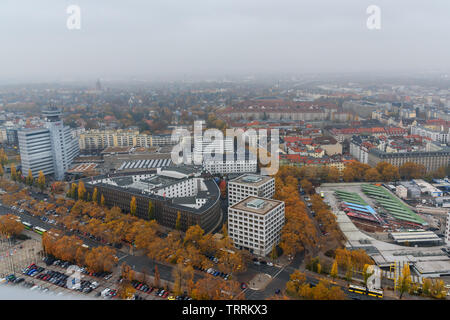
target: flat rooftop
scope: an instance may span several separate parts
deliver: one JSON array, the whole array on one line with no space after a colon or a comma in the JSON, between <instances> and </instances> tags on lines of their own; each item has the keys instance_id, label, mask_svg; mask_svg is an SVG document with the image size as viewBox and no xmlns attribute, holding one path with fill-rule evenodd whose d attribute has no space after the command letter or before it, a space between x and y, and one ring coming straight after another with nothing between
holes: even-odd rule
<instances>
[{"instance_id":1,"label":"flat rooftop","mask_svg":"<svg viewBox=\"0 0 450 320\"><path fill-rule=\"evenodd\" d=\"M265 184L265 183L273 178L269 176L265 176L253 174L244 174L230 181L230 183L237 183L247 185L255 186L259 186Z\"/></svg>"},{"instance_id":2,"label":"flat rooftop","mask_svg":"<svg viewBox=\"0 0 450 320\"><path fill-rule=\"evenodd\" d=\"M388 234L397 242L426 242L430 241L433 242L437 241L441 241L441 240L434 232L430 231L414 231L410 232L392 232Z\"/></svg>"},{"instance_id":3,"label":"flat rooftop","mask_svg":"<svg viewBox=\"0 0 450 320\"><path fill-rule=\"evenodd\" d=\"M249 212L254 213L261 215L265 215L273 209L283 204L283 202L281 201L270 199L262 198L250 196L245 199L237 203L230 207L230 208Z\"/></svg>"},{"instance_id":4,"label":"flat rooftop","mask_svg":"<svg viewBox=\"0 0 450 320\"><path fill-rule=\"evenodd\" d=\"M102 154L109 153L129 153L134 148L131 146L112 146L106 148L101 152Z\"/></svg>"}]
</instances>

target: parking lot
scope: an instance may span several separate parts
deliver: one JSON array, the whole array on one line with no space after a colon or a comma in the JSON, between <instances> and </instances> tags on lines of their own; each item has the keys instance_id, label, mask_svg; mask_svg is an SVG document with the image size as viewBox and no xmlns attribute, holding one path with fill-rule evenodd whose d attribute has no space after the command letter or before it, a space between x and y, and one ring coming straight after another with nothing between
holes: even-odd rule
<instances>
[{"instance_id":1,"label":"parking lot","mask_svg":"<svg viewBox=\"0 0 450 320\"><path fill-rule=\"evenodd\" d=\"M67 262L47 257L38 262L23 266L19 271L6 275L0 279L0 285L7 285L19 287L32 291L46 293L57 297L72 296L77 295L81 298L96 299L117 299L117 291L120 284L120 276L118 271L111 273L89 273L86 269L77 267ZM154 288L150 285L134 280L132 284L136 291L133 299L142 300L163 300L167 299L174 300L186 300L190 298L185 296L181 297L176 297L164 288ZM77 269L81 272L77 274L72 271Z\"/></svg>"}]
</instances>

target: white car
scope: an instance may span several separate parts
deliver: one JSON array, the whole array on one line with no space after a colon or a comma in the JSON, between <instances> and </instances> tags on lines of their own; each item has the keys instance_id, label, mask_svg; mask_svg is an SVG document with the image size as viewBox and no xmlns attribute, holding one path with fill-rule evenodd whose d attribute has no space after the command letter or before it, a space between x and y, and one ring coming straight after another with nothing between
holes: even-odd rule
<instances>
[{"instance_id":1,"label":"white car","mask_svg":"<svg viewBox=\"0 0 450 320\"><path fill-rule=\"evenodd\" d=\"M267 262L268 267L269 266L273 266L273 263L271 262Z\"/></svg>"}]
</instances>

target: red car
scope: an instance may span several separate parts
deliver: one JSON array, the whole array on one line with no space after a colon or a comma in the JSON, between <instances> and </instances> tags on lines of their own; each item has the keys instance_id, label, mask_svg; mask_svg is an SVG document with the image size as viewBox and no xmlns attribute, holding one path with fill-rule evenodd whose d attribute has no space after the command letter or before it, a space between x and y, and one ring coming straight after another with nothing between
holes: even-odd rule
<instances>
[{"instance_id":1,"label":"red car","mask_svg":"<svg viewBox=\"0 0 450 320\"><path fill-rule=\"evenodd\" d=\"M169 296L169 292L165 292L162 297L163 298L167 298Z\"/></svg>"},{"instance_id":2,"label":"red car","mask_svg":"<svg viewBox=\"0 0 450 320\"><path fill-rule=\"evenodd\" d=\"M140 284L136 287L137 290L141 290L139 289L144 285L142 283Z\"/></svg>"}]
</instances>

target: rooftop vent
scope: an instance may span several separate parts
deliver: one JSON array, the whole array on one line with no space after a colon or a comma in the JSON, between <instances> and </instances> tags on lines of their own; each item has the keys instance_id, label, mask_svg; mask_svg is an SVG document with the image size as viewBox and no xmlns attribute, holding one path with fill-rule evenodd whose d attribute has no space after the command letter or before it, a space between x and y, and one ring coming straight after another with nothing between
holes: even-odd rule
<instances>
[{"instance_id":1,"label":"rooftop vent","mask_svg":"<svg viewBox=\"0 0 450 320\"><path fill-rule=\"evenodd\" d=\"M260 209L264 206L265 202L264 200L260 199L257 199L250 201L247 203L247 207L256 209Z\"/></svg>"}]
</instances>

